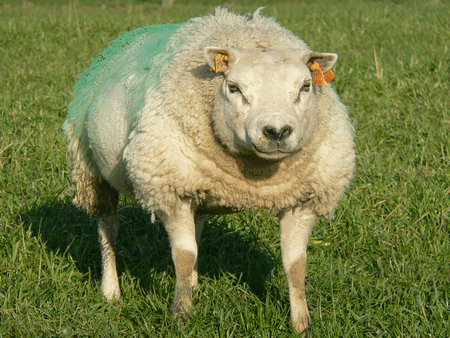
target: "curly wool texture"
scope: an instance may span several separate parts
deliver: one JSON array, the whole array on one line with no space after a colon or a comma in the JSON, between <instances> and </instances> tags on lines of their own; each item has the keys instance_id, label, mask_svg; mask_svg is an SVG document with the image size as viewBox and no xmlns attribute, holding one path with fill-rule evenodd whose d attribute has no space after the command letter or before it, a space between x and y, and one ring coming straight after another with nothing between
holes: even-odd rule
<instances>
[{"instance_id":1,"label":"curly wool texture","mask_svg":"<svg viewBox=\"0 0 450 338\"><path fill-rule=\"evenodd\" d=\"M296 154L279 162L258 166L250 167L238 156L230 154L218 141L214 129L214 99L223 80L223 75L212 73L205 61L203 50L207 46L245 48L261 43L271 50L300 50L299 58L312 52L307 45L273 20L259 15L259 10L251 17L240 16L218 7L215 15L195 18L183 25L170 27L163 42L162 37L152 26L128 33L132 38L116 50L118 55L110 55L105 62L98 60L95 64L101 71L89 71L81 77L75 91L75 99L69 108L69 116L64 126L69 139L73 165L73 180L76 188L78 205L95 212L96 196L92 178L105 179L117 190L132 195L148 211L169 211L179 199L194 198L201 209L208 210L217 207L229 207L236 211L253 208L286 209L300 204L311 205L318 215L330 217L350 180L354 169L353 130L348 120L346 109L329 85L314 89L317 103L318 124L308 144ZM95 112L101 111L105 92L117 94L118 100L111 108L122 120L116 141L109 141L112 134L105 133L105 137L101 137L104 121L95 119ZM132 60L134 65L120 68L124 60ZM89 175L79 174L84 168L89 168ZM93 79L90 86L84 79L89 76ZM102 154L90 149L107 149ZM141 58L146 52L149 56L145 61ZM96 147L103 142L108 144L102 147Z\"/></svg>"}]
</instances>

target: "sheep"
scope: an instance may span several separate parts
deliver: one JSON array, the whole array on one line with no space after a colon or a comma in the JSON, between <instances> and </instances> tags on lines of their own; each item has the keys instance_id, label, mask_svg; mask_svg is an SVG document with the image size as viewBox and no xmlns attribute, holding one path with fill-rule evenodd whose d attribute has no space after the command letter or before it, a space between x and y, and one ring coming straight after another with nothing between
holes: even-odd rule
<instances>
[{"instance_id":1,"label":"sheep","mask_svg":"<svg viewBox=\"0 0 450 338\"><path fill-rule=\"evenodd\" d=\"M91 66L80 75L63 129L67 137L72 165L72 180L75 192L74 204L97 216L102 262L101 290L109 301L121 299L114 250L118 228L117 206L120 192L162 220L169 237L176 275L175 292L171 307L172 313L184 319L192 312L191 289L197 287L197 261L198 245L206 214L224 214L258 208L279 212L282 261L288 280L291 323L297 332L304 332L311 322L305 296L306 252L308 239L314 225L320 217L330 218L352 177L355 162L354 133L345 107L329 84L323 82L323 73L327 74L337 60L337 54L312 52L306 43L270 18L262 16L259 9L252 15L242 16L217 7L214 15L194 18L183 24L156 25L138 28L117 38L92 62Z\"/></svg>"}]
</instances>

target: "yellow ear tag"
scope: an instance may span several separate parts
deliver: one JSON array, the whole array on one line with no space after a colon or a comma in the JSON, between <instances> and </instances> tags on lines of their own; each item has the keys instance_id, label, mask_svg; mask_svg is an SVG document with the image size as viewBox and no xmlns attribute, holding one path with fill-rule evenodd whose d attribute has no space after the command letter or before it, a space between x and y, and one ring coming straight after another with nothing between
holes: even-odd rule
<instances>
[{"instance_id":1,"label":"yellow ear tag","mask_svg":"<svg viewBox=\"0 0 450 338\"><path fill-rule=\"evenodd\" d=\"M313 85L317 86L321 86L325 85L325 82L324 75L321 70L319 64L316 62L314 62L311 66L312 75L313 79Z\"/></svg>"},{"instance_id":2,"label":"yellow ear tag","mask_svg":"<svg viewBox=\"0 0 450 338\"><path fill-rule=\"evenodd\" d=\"M216 73L220 71L222 67L224 61L228 61L228 56L223 54L217 54L215 57L215 71Z\"/></svg>"}]
</instances>

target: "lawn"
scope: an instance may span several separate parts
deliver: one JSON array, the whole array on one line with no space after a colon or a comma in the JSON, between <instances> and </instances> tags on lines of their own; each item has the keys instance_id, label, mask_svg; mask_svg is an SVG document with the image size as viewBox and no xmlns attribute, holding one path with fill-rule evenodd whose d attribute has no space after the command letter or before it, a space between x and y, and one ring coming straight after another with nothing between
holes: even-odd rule
<instances>
[{"instance_id":1,"label":"lawn","mask_svg":"<svg viewBox=\"0 0 450 338\"><path fill-rule=\"evenodd\" d=\"M160 8L159 2L87 0L73 1L23 1L17 6L13 0L0 0L0 199L0 337L102 336L149 337L295 337L290 325L287 282L282 268L277 217L261 210L222 217L210 217L201 242L199 265L199 289L192 294L195 310L191 320L183 326L168 311L174 290L174 271L166 232L159 222L153 223L145 212L128 200L121 200L119 215L121 223L117 248L117 260L123 299L120 304L107 304L100 291L100 252L97 240L95 220L71 204L70 166L66 154L67 144L61 129L78 75L118 35L143 25L181 22L195 16L212 13L219 1L177 1L172 8ZM307 42L313 50L339 53L332 85L349 109L349 114L356 131L357 166L354 178L332 221L321 220L314 229L309 245L306 290L312 322L311 337L450 337L450 331L450 86L450 29L448 23L450 3L422 1L364 1L360 0L285 2L262 1L226 2L234 12L247 13L265 4L264 15L271 16Z\"/></svg>"}]
</instances>

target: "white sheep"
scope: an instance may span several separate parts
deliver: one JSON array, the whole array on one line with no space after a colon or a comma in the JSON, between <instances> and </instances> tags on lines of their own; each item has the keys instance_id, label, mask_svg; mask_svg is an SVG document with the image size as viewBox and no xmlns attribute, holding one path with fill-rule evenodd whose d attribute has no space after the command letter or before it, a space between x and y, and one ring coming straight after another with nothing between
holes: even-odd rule
<instances>
[{"instance_id":1,"label":"white sheep","mask_svg":"<svg viewBox=\"0 0 450 338\"><path fill-rule=\"evenodd\" d=\"M282 262L288 278L292 324L298 332L304 331L310 322L305 293L306 251L310 232L320 216L331 217L352 176L355 159L353 133L345 108L329 84L313 83L313 73L319 77L333 66L337 59L337 54L312 52L304 42L269 18L261 16L258 9L252 16L241 16L217 7L215 15L195 18L184 24L141 27L121 36L99 55L80 77L63 127L68 138L73 170L73 182L76 192L75 203L98 217L98 228L102 259L102 291L108 300L120 299L120 294L114 250L118 226L117 209L119 192L134 199L146 210L156 214L162 221L169 235L176 274L176 284L172 312L183 317L192 310L191 288L197 286L197 251L205 214L221 214L256 208L280 211Z\"/></svg>"}]
</instances>

